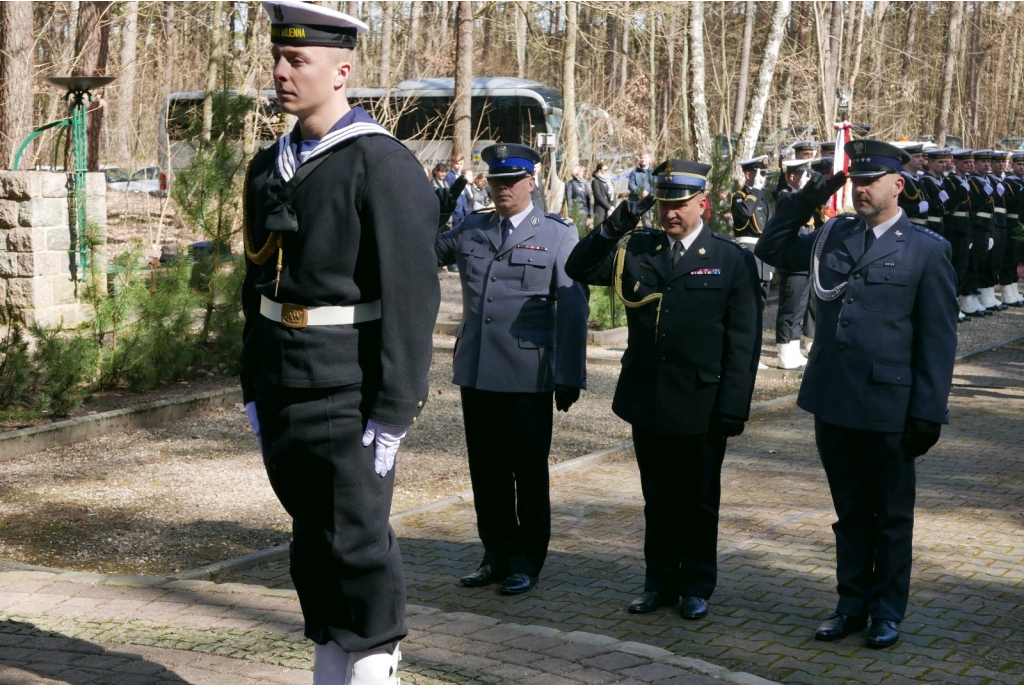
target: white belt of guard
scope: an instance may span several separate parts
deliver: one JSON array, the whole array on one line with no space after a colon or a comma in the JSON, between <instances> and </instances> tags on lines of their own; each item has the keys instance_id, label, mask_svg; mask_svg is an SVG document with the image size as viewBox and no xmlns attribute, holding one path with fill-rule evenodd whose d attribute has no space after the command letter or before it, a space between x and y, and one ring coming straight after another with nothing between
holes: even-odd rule
<instances>
[{"instance_id":1,"label":"white belt of guard","mask_svg":"<svg viewBox=\"0 0 1024 685\"><path fill-rule=\"evenodd\" d=\"M928 217L927 221L937 223L942 223L942 218L938 217Z\"/></svg>"},{"instance_id":2,"label":"white belt of guard","mask_svg":"<svg viewBox=\"0 0 1024 685\"><path fill-rule=\"evenodd\" d=\"M292 328L303 328L307 326L348 325L381 319L381 300L349 306L333 306L307 307L285 303L274 302L265 296L261 296L260 312L264 317Z\"/></svg>"},{"instance_id":3,"label":"white belt of guard","mask_svg":"<svg viewBox=\"0 0 1024 685\"><path fill-rule=\"evenodd\" d=\"M1014 219L1018 219L1018 215L1016 214L1007 214L1007 218Z\"/></svg>"},{"instance_id":4,"label":"white belt of guard","mask_svg":"<svg viewBox=\"0 0 1024 685\"><path fill-rule=\"evenodd\" d=\"M975 216L981 218L991 218L992 214L991 213L983 212L977 212Z\"/></svg>"},{"instance_id":5,"label":"white belt of guard","mask_svg":"<svg viewBox=\"0 0 1024 685\"><path fill-rule=\"evenodd\" d=\"M953 211L952 216L957 217L967 217L969 216L967 212L959 211L958 212L954 212Z\"/></svg>"},{"instance_id":6,"label":"white belt of guard","mask_svg":"<svg viewBox=\"0 0 1024 685\"><path fill-rule=\"evenodd\" d=\"M996 213L1006 213L1006 208L998 207L996 207L995 210Z\"/></svg>"},{"instance_id":7,"label":"white belt of guard","mask_svg":"<svg viewBox=\"0 0 1024 685\"><path fill-rule=\"evenodd\" d=\"M913 224L923 226L927 225L926 224L926 220L917 218L910 218L909 221Z\"/></svg>"}]
</instances>

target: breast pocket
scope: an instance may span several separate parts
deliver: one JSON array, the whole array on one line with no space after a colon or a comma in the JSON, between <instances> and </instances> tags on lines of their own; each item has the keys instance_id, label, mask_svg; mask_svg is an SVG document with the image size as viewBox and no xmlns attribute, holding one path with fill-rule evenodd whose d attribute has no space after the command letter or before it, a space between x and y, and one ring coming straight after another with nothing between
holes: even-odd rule
<instances>
[{"instance_id":1,"label":"breast pocket","mask_svg":"<svg viewBox=\"0 0 1024 685\"><path fill-rule=\"evenodd\" d=\"M550 288L553 260L553 256L549 251L523 248L514 248L509 258L509 286L514 289L521 290L536 291L541 290L546 291Z\"/></svg>"},{"instance_id":2,"label":"breast pocket","mask_svg":"<svg viewBox=\"0 0 1024 685\"><path fill-rule=\"evenodd\" d=\"M659 281L658 277L651 266L630 265L624 270L622 286L623 293L630 300L642 298L658 289ZM632 297L630 293L635 293L637 298Z\"/></svg>"},{"instance_id":3,"label":"breast pocket","mask_svg":"<svg viewBox=\"0 0 1024 685\"><path fill-rule=\"evenodd\" d=\"M486 270L487 258L489 255L489 250L486 246L473 242L468 242L461 245L458 264L460 270L470 282L480 281L483 277Z\"/></svg>"},{"instance_id":4,"label":"breast pocket","mask_svg":"<svg viewBox=\"0 0 1024 685\"><path fill-rule=\"evenodd\" d=\"M910 281L910 270L887 267L869 267L863 294L863 304L866 309L881 312L897 312L909 309L912 303L912 293L908 293L908 285Z\"/></svg>"}]
</instances>

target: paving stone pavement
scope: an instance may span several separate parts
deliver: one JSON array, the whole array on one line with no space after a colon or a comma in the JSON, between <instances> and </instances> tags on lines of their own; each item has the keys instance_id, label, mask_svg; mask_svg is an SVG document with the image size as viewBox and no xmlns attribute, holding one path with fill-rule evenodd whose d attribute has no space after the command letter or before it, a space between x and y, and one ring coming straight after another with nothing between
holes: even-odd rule
<instances>
[{"instance_id":1,"label":"paving stone pavement","mask_svg":"<svg viewBox=\"0 0 1024 685\"><path fill-rule=\"evenodd\" d=\"M900 644L889 650L868 650L859 635L834 644L813 641L813 630L835 605L833 512L825 478L814 448L812 418L794 407L756 416L742 437L731 441L723 473L718 587L707 620L684 622L668 608L647 616L628 615L623 608L641 589L643 524L638 472L632 459L607 460L552 478L553 532L550 554L538 587L527 595L506 599L491 588L469 590L456 586L457 577L475 568L482 557L471 504L400 521L397 527L406 564L410 603L530 625L589 632L653 646L786 683L849 682L1024 683L1024 473L1020 445L1024 443L1024 345L1015 344L958 365L950 412L952 421L936 448L918 461L918 489L912 594ZM289 587L286 564L278 562L240 573L236 579L277 587Z\"/></svg>"}]
</instances>

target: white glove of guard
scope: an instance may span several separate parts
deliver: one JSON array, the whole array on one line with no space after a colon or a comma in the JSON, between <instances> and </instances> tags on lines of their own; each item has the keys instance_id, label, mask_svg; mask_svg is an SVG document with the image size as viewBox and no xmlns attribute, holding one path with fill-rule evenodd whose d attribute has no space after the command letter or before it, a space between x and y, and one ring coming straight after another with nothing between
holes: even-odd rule
<instances>
[{"instance_id":1,"label":"white glove of guard","mask_svg":"<svg viewBox=\"0 0 1024 685\"><path fill-rule=\"evenodd\" d=\"M928 212L929 207L929 203L926 201L921 201L919 204L919 213L924 214Z\"/></svg>"},{"instance_id":2,"label":"white glove of guard","mask_svg":"<svg viewBox=\"0 0 1024 685\"><path fill-rule=\"evenodd\" d=\"M383 478L393 468L401 440L406 436L409 427L399 427L380 424L370 419L367 424L362 441L363 447L368 447L371 443L375 443L375 453L374 468L376 473Z\"/></svg>"},{"instance_id":3,"label":"white glove of guard","mask_svg":"<svg viewBox=\"0 0 1024 685\"><path fill-rule=\"evenodd\" d=\"M809 172L805 171L802 175L799 184L799 188L802 189L807 183L811 177Z\"/></svg>"},{"instance_id":4,"label":"white glove of guard","mask_svg":"<svg viewBox=\"0 0 1024 685\"><path fill-rule=\"evenodd\" d=\"M991 196L994 191L993 187L990 183L986 183L983 189L986 194L987 195Z\"/></svg>"},{"instance_id":5,"label":"white glove of guard","mask_svg":"<svg viewBox=\"0 0 1024 685\"><path fill-rule=\"evenodd\" d=\"M760 173L755 177L754 182L752 187L755 189L763 189L766 183L766 175Z\"/></svg>"},{"instance_id":6,"label":"white glove of guard","mask_svg":"<svg viewBox=\"0 0 1024 685\"><path fill-rule=\"evenodd\" d=\"M988 248L986 249L990 250L993 249L994 245L994 239L990 237L989 239L988 237Z\"/></svg>"},{"instance_id":7,"label":"white glove of guard","mask_svg":"<svg viewBox=\"0 0 1024 685\"><path fill-rule=\"evenodd\" d=\"M940 200L940 202L944 203L948 201L949 199L949 195L943 190L941 190L938 196Z\"/></svg>"},{"instance_id":8,"label":"white glove of guard","mask_svg":"<svg viewBox=\"0 0 1024 685\"><path fill-rule=\"evenodd\" d=\"M1005 192L1005 188L1004 184L1000 183L997 183L996 187L996 191L999 196L1003 196L1004 192Z\"/></svg>"},{"instance_id":9,"label":"white glove of guard","mask_svg":"<svg viewBox=\"0 0 1024 685\"><path fill-rule=\"evenodd\" d=\"M256 408L254 402L250 402L245 405L245 410L254 435L257 441L260 452L262 453L262 447L260 427Z\"/></svg>"}]
</instances>

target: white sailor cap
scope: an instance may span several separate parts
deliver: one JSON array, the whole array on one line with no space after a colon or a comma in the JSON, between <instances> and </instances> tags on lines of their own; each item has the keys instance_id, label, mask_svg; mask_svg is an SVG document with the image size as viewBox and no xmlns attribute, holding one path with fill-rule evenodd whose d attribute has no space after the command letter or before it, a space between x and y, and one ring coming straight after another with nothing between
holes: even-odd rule
<instances>
[{"instance_id":1,"label":"white sailor cap","mask_svg":"<svg viewBox=\"0 0 1024 685\"><path fill-rule=\"evenodd\" d=\"M782 164L785 169L786 173L793 173L801 171L810 171L812 164L821 158L816 158L814 159L801 159L783 160Z\"/></svg>"},{"instance_id":2,"label":"white sailor cap","mask_svg":"<svg viewBox=\"0 0 1024 685\"><path fill-rule=\"evenodd\" d=\"M758 157L742 160L738 162L739 166L744 170L761 169L768 169L768 155L763 155Z\"/></svg>"},{"instance_id":3,"label":"white sailor cap","mask_svg":"<svg viewBox=\"0 0 1024 685\"><path fill-rule=\"evenodd\" d=\"M903 140L899 141L892 141L890 144L912 154L922 153L925 144L924 142Z\"/></svg>"},{"instance_id":4,"label":"white sailor cap","mask_svg":"<svg viewBox=\"0 0 1024 685\"><path fill-rule=\"evenodd\" d=\"M338 48L355 48L357 35L369 30L366 24L351 16L325 7L295 0L274 0L263 2L263 7L270 19L271 43L277 45L338 47Z\"/></svg>"}]
</instances>

